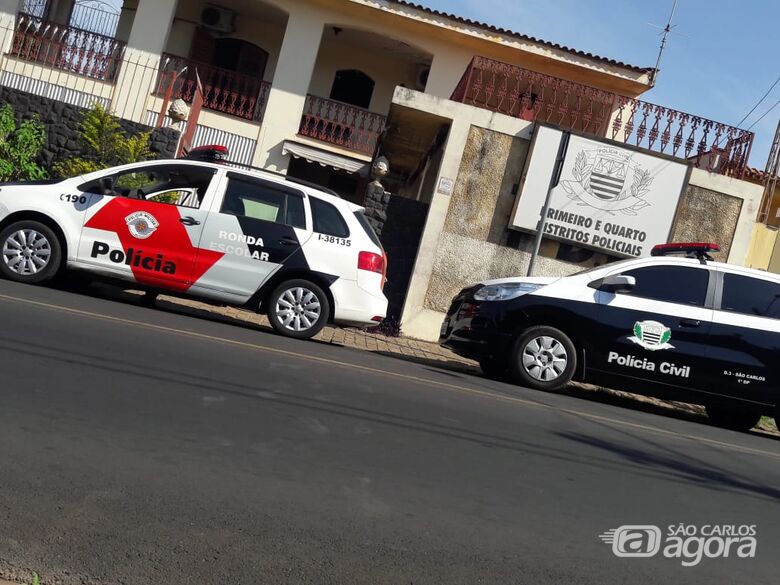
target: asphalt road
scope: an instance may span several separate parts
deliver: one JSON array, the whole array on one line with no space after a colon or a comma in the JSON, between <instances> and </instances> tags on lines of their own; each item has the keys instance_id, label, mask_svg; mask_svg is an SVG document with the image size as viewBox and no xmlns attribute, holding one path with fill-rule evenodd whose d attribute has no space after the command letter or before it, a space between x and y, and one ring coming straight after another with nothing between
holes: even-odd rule
<instances>
[{"instance_id":1,"label":"asphalt road","mask_svg":"<svg viewBox=\"0 0 780 585\"><path fill-rule=\"evenodd\" d=\"M780 535L780 441L764 436L743 435L696 423L565 396L535 392L429 366L319 343L287 340L267 332L94 297L0 281L0 576L15 577L30 569L57 583L337 584L616 583L775 583ZM597 535L622 525L649 524L665 527L680 524L756 525L756 558L703 559L699 565L685 569L676 558L617 558Z\"/></svg>"}]
</instances>

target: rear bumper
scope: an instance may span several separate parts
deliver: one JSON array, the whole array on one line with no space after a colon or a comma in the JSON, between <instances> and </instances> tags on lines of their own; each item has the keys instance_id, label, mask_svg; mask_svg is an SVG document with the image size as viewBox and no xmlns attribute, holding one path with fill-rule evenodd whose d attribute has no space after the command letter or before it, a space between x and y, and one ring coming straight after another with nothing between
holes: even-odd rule
<instances>
[{"instance_id":1,"label":"rear bumper","mask_svg":"<svg viewBox=\"0 0 780 585\"><path fill-rule=\"evenodd\" d=\"M378 325L380 323L375 318L385 318L387 313L388 301L378 285L376 292L369 292L359 286L356 281L351 281L343 279L338 279L330 287L334 302L334 323L338 325L361 327Z\"/></svg>"}]
</instances>

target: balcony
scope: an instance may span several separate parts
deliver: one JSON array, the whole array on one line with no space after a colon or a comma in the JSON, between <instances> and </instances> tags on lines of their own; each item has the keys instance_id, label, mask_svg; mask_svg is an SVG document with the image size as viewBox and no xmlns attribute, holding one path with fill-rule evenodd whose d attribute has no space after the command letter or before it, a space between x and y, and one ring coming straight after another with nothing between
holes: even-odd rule
<instances>
[{"instance_id":1,"label":"balcony","mask_svg":"<svg viewBox=\"0 0 780 585\"><path fill-rule=\"evenodd\" d=\"M19 12L15 33L9 54L15 57L101 81L115 83L126 45L112 37L96 33L80 28L56 23L39 17Z\"/></svg>"},{"instance_id":2,"label":"balcony","mask_svg":"<svg viewBox=\"0 0 780 585\"><path fill-rule=\"evenodd\" d=\"M352 105L329 99L308 95L305 105L304 112L299 129L299 135L317 140L368 156L373 156L380 136L385 127L386 117Z\"/></svg>"},{"instance_id":3,"label":"balcony","mask_svg":"<svg viewBox=\"0 0 780 585\"><path fill-rule=\"evenodd\" d=\"M650 103L481 57L475 57L452 95L452 100L527 120L546 122L565 128L610 139L675 157L689 160L699 168L731 176L741 177L746 167L754 137L753 133L725 124Z\"/></svg>"},{"instance_id":4,"label":"balcony","mask_svg":"<svg viewBox=\"0 0 780 585\"><path fill-rule=\"evenodd\" d=\"M271 84L258 78L245 75L204 63L169 54L164 54L155 90L157 95L165 95L174 74L184 71L174 82L172 99L180 98L187 102L191 103L195 95L196 87L196 71L202 85L204 101L203 107L218 112L234 116L251 121L260 122L263 117Z\"/></svg>"}]
</instances>

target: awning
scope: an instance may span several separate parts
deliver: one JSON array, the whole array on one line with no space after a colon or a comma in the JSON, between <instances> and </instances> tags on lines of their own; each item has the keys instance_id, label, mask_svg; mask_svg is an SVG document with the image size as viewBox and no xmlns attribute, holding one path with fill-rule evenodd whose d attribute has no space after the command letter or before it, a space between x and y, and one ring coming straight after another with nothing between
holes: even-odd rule
<instances>
[{"instance_id":1,"label":"awning","mask_svg":"<svg viewBox=\"0 0 780 585\"><path fill-rule=\"evenodd\" d=\"M298 159L303 158L309 162L319 164L323 166L345 171L351 174L357 174L367 177L370 165L363 160L355 159L328 151L306 144L288 140L283 143L282 155L289 154Z\"/></svg>"}]
</instances>

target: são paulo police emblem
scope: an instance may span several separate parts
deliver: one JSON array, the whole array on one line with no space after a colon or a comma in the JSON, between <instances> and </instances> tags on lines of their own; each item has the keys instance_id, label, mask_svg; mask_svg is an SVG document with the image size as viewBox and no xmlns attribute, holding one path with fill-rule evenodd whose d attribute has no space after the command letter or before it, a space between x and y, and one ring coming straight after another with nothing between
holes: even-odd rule
<instances>
[{"instance_id":1,"label":"s\u00e3o paulo police emblem","mask_svg":"<svg viewBox=\"0 0 780 585\"><path fill-rule=\"evenodd\" d=\"M643 209L651 205L644 197L649 194L653 179L651 173L632 160L632 153L607 147L594 150L578 152L571 173L573 180L562 181L561 184L569 198L584 206L589 206L613 214L618 213L634 216Z\"/></svg>"},{"instance_id":2,"label":"s\u00e3o paulo police emblem","mask_svg":"<svg viewBox=\"0 0 780 585\"><path fill-rule=\"evenodd\" d=\"M669 343L671 336L671 329L656 321L643 321L635 323L633 330L634 335L629 337L629 341L633 342L650 351L655 351L669 349L674 349L674 346Z\"/></svg>"},{"instance_id":3,"label":"s\u00e3o paulo police emblem","mask_svg":"<svg viewBox=\"0 0 780 585\"><path fill-rule=\"evenodd\" d=\"M129 215L125 218L130 234L137 239L147 239L155 232L159 225L159 223L154 216L144 211L139 211Z\"/></svg>"}]
</instances>

